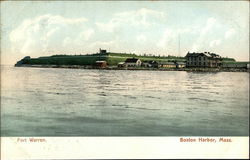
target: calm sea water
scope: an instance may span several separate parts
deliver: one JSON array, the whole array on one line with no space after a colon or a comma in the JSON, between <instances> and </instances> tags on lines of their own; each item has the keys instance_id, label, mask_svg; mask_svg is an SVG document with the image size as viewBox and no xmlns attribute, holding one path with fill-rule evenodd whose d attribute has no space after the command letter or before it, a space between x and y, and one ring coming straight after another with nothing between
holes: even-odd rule
<instances>
[{"instance_id":1,"label":"calm sea water","mask_svg":"<svg viewBox=\"0 0 250 160\"><path fill-rule=\"evenodd\" d=\"M249 73L232 72L206 73L194 73L182 71L131 71L99 70L37 68L29 68L6 66L1 66L1 128L2 136L245 136L249 135L248 129L249 125Z\"/></svg>"}]
</instances>

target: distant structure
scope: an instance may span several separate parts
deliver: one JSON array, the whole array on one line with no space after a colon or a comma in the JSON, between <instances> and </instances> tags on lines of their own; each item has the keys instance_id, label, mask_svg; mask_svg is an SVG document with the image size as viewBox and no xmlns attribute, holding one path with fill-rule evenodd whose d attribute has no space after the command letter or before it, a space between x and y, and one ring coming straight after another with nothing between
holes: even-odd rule
<instances>
[{"instance_id":1,"label":"distant structure","mask_svg":"<svg viewBox=\"0 0 250 160\"><path fill-rule=\"evenodd\" d=\"M99 61L101 61L101 58L104 53L104 56L107 52L107 50L102 50L100 47L99 49Z\"/></svg>"},{"instance_id":2,"label":"distant structure","mask_svg":"<svg viewBox=\"0 0 250 160\"><path fill-rule=\"evenodd\" d=\"M181 56L180 53L180 33L178 36L178 56L180 57Z\"/></svg>"},{"instance_id":3,"label":"distant structure","mask_svg":"<svg viewBox=\"0 0 250 160\"><path fill-rule=\"evenodd\" d=\"M186 63L184 62L176 62L176 68L185 68L186 67Z\"/></svg>"},{"instance_id":4,"label":"distant structure","mask_svg":"<svg viewBox=\"0 0 250 160\"><path fill-rule=\"evenodd\" d=\"M142 63L140 59L136 58L127 58L125 62L126 66L129 67L137 67L141 66L141 62Z\"/></svg>"},{"instance_id":5,"label":"distant structure","mask_svg":"<svg viewBox=\"0 0 250 160\"><path fill-rule=\"evenodd\" d=\"M172 62L159 62L158 64L159 68L176 68L176 63Z\"/></svg>"},{"instance_id":6,"label":"distant structure","mask_svg":"<svg viewBox=\"0 0 250 160\"><path fill-rule=\"evenodd\" d=\"M194 53L196 52L190 53L188 52L186 56L185 55L186 61L186 67L221 67L222 65L222 58L218 55L214 53L207 52L201 53Z\"/></svg>"},{"instance_id":7,"label":"distant structure","mask_svg":"<svg viewBox=\"0 0 250 160\"><path fill-rule=\"evenodd\" d=\"M119 62L117 65L118 68L125 68L126 66L125 62Z\"/></svg>"},{"instance_id":8,"label":"distant structure","mask_svg":"<svg viewBox=\"0 0 250 160\"><path fill-rule=\"evenodd\" d=\"M228 62L230 63L223 63L222 66L224 68L244 68L249 69L250 67L250 62L244 62L232 63Z\"/></svg>"},{"instance_id":9,"label":"distant structure","mask_svg":"<svg viewBox=\"0 0 250 160\"><path fill-rule=\"evenodd\" d=\"M106 54L107 52L107 50L102 50L100 47L99 52L101 54Z\"/></svg>"},{"instance_id":10,"label":"distant structure","mask_svg":"<svg viewBox=\"0 0 250 160\"><path fill-rule=\"evenodd\" d=\"M107 62L105 61L96 61L94 65L95 67L102 68L106 68L107 66Z\"/></svg>"},{"instance_id":11,"label":"distant structure","mask_svg":"<svg viewBox=\"0 0 250 160\"><path fill-rule=\"evenodd\" d=\"M146 61L142 61L141 66L143 67L147 67L158 68L158 62L157 62L153 60L144 60Z\"/></svg>"}]
</instances>

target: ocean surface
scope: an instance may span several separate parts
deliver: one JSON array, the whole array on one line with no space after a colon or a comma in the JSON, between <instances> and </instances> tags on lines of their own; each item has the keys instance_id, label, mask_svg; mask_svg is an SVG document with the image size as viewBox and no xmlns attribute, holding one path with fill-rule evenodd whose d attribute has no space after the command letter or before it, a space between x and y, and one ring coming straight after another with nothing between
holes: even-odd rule
<instances>
[{"instance_id":1,"label":"ocean surface","mask_svg":"<svg viewBox=\"0 0 250 160\"><path fill-rule=\"evenodd\" d=\"M1 132L2 136L249 136L249 73L239 72L198 73L181 71L142 71L108 70L69 69L55 68L31 68L7 66L1 66Z\"/></svg>"}]
</instances>

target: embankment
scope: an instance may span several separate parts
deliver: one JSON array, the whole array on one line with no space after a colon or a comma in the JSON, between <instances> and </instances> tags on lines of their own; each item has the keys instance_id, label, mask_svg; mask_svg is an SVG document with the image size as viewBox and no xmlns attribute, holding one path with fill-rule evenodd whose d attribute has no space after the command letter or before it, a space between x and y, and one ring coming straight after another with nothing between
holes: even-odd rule
<instances>
[{"instance_id":1,"label":"embankment","mask_svg":"<svg viewBox=\"0 0 250 160\"><path fill-rule=\"evenodd\" d=\"M197 72L249 72L250 74L250 69L244 68L148 68L138 67L124 68L120 68L116 66L110 66L103 68L98 67L90 65L34 65L26 64L22 64L15 67L28 67L47 68L60 68L79 69L90 69L109 70L141 70L160 71L178 71Z\"/></svg>"}]
</instances>

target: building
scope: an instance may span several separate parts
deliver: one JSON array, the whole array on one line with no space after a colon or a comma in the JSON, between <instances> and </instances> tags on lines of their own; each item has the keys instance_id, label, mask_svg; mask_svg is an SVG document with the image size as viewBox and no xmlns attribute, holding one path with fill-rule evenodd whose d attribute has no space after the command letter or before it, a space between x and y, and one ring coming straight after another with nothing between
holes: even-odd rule
<instances>
[{"instance_id":1,"label":"building","mask_svg":"<svg viewBox=\"0 0 250 160\"><path fill-rule=\"evenodd\" d=\"M159 68L176 68L176 63L174 62L159 62L158 65Z\"/></svg>"},{"instance_id":2,"label":"building","mask_svg":"<svg viewBox=\"0 0 250 160\"><path fill-rule=\"evenodd\" d=\"M99 52L101 54L106 54L107 52L107 50L102 50L100 47Z\"/></svg>"},{"instance_id":3,"label":"building","mask_svg":"<svg viewBox=\"0 0 250 160\"><path fill-rule=\"evenodd\" d=\"M94 66L100 68L106 68L107 66L107 62L105 61L96 61Z\"/></svg>"},{"instance_id":4,"label":"building","mask_svg":"<svg viewBox=\"0 0 250 160\"><path fill-rule=\"evenodd\" d=\"M126 66L125 62L119 62L117 65L118 68L122 68L126 67Z\"/></svg>"},{"instance_id":5,"label":"building","mask_svg":"<svg viewBox=\"0 0 250 160\"><path fill-rule=\"evenodd\" d=\"M218 55L214 53L207 52L201 53L194 53L196 52L190 53L188 52L186 56L185 55L186 61L186 67L220 67L222 64L222 58Z\"/></svg>"},{"instance_id":6,"label":"building","mask_svg":"<svg viewBox=\"0 0 250 160\"><path fill-rule=\"evenodd\" d=\"M156 61L150 60L148 61L143 61L141 64L141 66L145 67L154 68L158 68L158 63Z\"/></svg>"},{"instance_id":7,"label":"building","mask_svg":"<svg viewBox=\"0 0 250 160\"><path fill-rule=\"evenodd\" d=\"M129 67L137 67L141 66L141 62L142 63L140 59L136 58L132 57L134 58L127 58L125 62L126 66Z\"/></svg>"},{"instance_id":8,"label":"building","mask_svg":"<svg viewBox=\"0 0 250 160\"><path fill-rule=\"evenodd\" d=\"M176 62L176 68L185 68L186 67L186 63L184 62Z\"/></svg>"},{"instance_id":9,"label":"building","mask_svg":"<svg viewBox=\"0 0 250 160\"><path fill-rule=\"evenodd\" d=\"M247 68L248 70L249 66L249 62L229 62L225 63L225 61L222 65L223 68Z\"/></svg>"}]
</instances>

